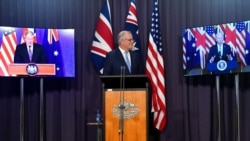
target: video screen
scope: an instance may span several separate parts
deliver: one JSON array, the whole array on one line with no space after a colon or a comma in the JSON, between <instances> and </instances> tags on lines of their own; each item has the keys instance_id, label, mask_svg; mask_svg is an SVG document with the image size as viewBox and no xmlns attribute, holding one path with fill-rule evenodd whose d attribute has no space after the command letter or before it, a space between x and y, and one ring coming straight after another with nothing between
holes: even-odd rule
<instances>
[{"instance_id":1,"label":"video screen","mask_svg":"<svg viewBox=\"0 0 250 141\"><path fill-rule=\"evenodd\" d=\"M41 77L45 76L58 77L75 77L75 38L74 29L60 29L38 28L10 27L4 26L0 26L0 76L3 77L13 77L29 75L34 76Z\"/></svg>"},{"instance_id":2,"label":"video screen","mask_svg":"<svg viewBox=\"0 0 250 141\"><path fill-rule=\"evenodd\" d=\"M237 22L215 25L210 25L198 27L188 28L184 29L182 33L183 61L183 68L184 76L203 75L216 75L233 73L250 72L250 21L241 21Z\"/></svg>"}]
</instances>

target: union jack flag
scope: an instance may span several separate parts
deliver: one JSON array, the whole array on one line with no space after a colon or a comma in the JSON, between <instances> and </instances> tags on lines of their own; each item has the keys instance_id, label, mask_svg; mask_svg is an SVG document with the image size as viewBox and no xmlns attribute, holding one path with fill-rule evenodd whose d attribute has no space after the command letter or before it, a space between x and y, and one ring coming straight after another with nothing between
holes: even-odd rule
<instances>
[{"instance_id":1,"label":"union jack flag","mask_svg":"<svg viewBox=\"0 0 250 141\"><path fill-rule=\"evenodd\" d=\"M97 22L97 25L94 38L92 44L90 55L91 60L95 67L100 73L101 74L103 73L103 69L104 63L106 56L107 53L114 49L113 30L112 32L111 22L111 18L109 2L110 1L106 0L103 6Z\"/></svg>"},{"instance_id":2,"label":"union jack flag","mask_svg":"<svg viewBox=\"0 0 250 141\"><path fill-rule=\"evenodd\" d=\"M152 15L151 27L149 35L148 48L146 60L146 75L148 76L152 89L152 112L154 112L154 125L158 130L162 131L164 128L167 122L167 111L166 102L165 83L164 68L163 51L161 34L160 29L159 15L158 0L154 0L153 10Z\"/></svg>"}]
</instances>

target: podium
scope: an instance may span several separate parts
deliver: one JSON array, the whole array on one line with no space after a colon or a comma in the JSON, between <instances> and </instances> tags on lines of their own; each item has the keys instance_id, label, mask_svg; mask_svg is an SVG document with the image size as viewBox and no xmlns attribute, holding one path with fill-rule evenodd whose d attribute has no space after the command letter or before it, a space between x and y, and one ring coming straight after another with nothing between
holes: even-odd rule
<instances>
[{"instance_id":1,"label":"podium","mask_svg":"<svg viewBox=\"0 0 250 141\"><path fill-rule=\"evenodd\" d=\"M25 64L13 63L15 64L10 64L8 70L9 74L12 75L29 75L27 71L27 66L28 68L29 64ZM55 64L34 64L36 65L38 69L36 75L54 75L56 74L55 69Z\"/></svg>"},{"instance_id":2,"label":"podium","mask_svg":"<svg viewBox=\"0 0 250 141\"><path fill-rule=\"evenodd\" d=\"M148 81L146 75L127 75L122 77L120 76L101 76L103 92L103 101L104 113L103 120L104 140L107 141L148 141Z\"/></svg>"},{"instance_id":3,"label":"podium","mask_svg":"<svg viewBox=\"0 0 250 141\"><path fill-rule=\"evenodd\" d=\"M29 76L40 76L40 110L39 114L40 118L40 141L43 141L44 139L44 111L43 107L44 107L43 80L43 76L48 76L55 75L56 73L55 68L55 64L34 64L32 63L28 64L24 64L14 63L9 65L8 70L9 75L14 76L19 76L21 77L20 82L20 141L24 141L25 140L24 137L24 78L22 77Z\"/></svg>"},{"instance_id":4,"label":"podium","mask_svg":"<svg viewBox=\"0 0 250 141\"><path fill-rule=\"evenodd\" d=\"M228 61L220 60L220 61L213 63L208 63L206 67L206 70L210 72L212 72L216 74L225 73L230 73L230 71L235 70L238 68L238 64L237 61Z\"/></svg>"}]
</instances>

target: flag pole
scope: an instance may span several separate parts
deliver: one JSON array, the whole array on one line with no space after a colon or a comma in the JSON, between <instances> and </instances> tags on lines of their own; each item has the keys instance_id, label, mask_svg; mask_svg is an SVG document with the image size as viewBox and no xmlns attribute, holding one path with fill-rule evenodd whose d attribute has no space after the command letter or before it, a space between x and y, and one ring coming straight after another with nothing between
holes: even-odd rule
<instances>
[{"instance_id":1,"label":"flag pole","mask_svg":"<svg viewBox=\"0 0 250 141\"><path fill-rule=\"evenodd\" d=\"M44 97L43 92L44 94L43 87L43 78L40 78L40 141L43 141L44 137L42 136L44 135L43 131L44 127L43 129L44 117L44 108L43 110L44 104Z\"/></svg>"},{"instance_id":2,"label":"flag pole","mask_svg":"<svg viewBox=\"0 0 250 141\"><path fill-rule=\"evenodd\" d=\"M240 141L240 111L239 107L240 103L239 98L239 74L236 74L235 77L235 89L236 103L236 130L237 128L236 135L236 141Z\"/></svg>"},{"instance_id":3,"label":"flag pole","mask_svg":"<svg viewBox=\"0 0 250 141\"><path fill-rule=\"evenodd\" d=\"M24 78L21 78L20 81L20 141L24 141Z\"/></svg>"},{"instance_id":4,"label":"flag pole","mask_svg":"<svg viewBox=\"0 0 250 141\"><path fill-rule=\"evenodd\" d=\"M216 75L216 87L217 101L217 113L218 123L217 121L218 128L217 131L218 129L217 141L221 141L221 123L220 108L220 76Z\"/></svg>"}]
</instances>

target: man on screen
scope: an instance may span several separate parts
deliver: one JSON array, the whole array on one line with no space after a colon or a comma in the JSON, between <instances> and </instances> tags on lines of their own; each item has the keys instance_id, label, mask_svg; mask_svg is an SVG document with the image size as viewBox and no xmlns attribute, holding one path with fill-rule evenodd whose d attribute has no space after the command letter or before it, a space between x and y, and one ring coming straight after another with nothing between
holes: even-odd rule
<instances>
[{"instance_id":1,"label":"man on screen","mask_svg":"<svg viewBox=\"0 0 250 141\"><path fill-rule=\"evenodd\" d=\"M35 36L33 32L31 31L27 31L24 35L24 37L25 43L18 45L17 45L14 56L14 63L41 63L39 64L47 63L47 59L45 53L45 52L42 46L38 44L34 43L34 36Z\"/></svg>"},{"instance_id":2,"label":"man on screen","mask_svg":"<svg viewBox=\"0 0 250 141\"><path fill-rule=\"evenodd\" d=\"M222 33L217 33L215 36L216 44L214 45L210 48L207 60L207 70L210 69L209 66L209 64L216 64L216 68L220 71L224 73L229 71L232 69L236 69L237 65L237 59L235 55L234 55L230 46L225 43L224 42L224 34Z\"/></svg>"},{"instance_id":3,"label":"man on screen","mask_svg":"<svg viewBox=\"0 0 250 141\"><path fill-rule=\"evenodd\" d=\"M231 60L236 59L231 50L231 47L228 45L224 43L224 34L222 33L217 33L215 37L216 39L216 44L210 48L210 50L208 56L208 63L215 63L221 60L229 61L233 61Z\"/></svg>"}]
</instances>

